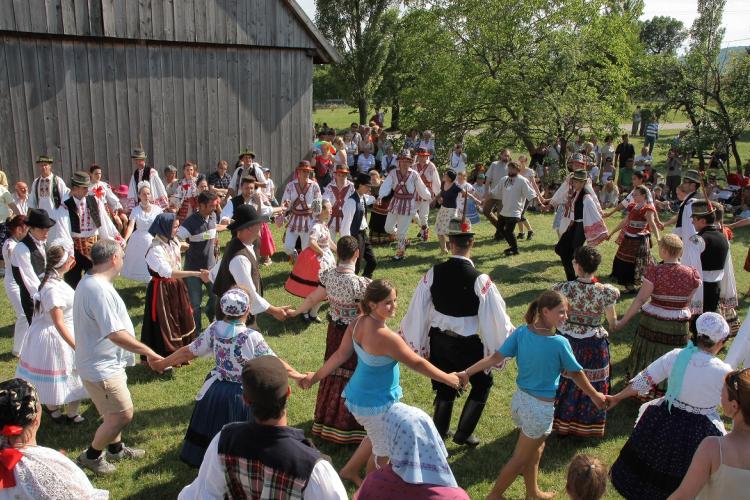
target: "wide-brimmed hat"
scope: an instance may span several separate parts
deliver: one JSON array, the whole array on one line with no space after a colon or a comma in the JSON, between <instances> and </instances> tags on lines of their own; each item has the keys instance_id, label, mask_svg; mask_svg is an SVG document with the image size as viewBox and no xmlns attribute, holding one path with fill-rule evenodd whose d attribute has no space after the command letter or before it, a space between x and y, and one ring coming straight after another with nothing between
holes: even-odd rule
<instances>
[{"instance_id":1,"label":"wide-brimmed hat","mask_svg":"<svg viewBox=\"0 0 750 500\"><path fill-rule=\"evenodd\" d=\"M38 156L36 160L36 163L53 163L54 161L55 160L51 157L43 156Z\"/></svg>"},{"instance_id":2,"label":"wide-brimmed hat","mask_svg":"<svg viewBox=\"0 0 750 500\"><path fill-rule=\"evenodd\" d=\"M687 179L688 180L697 184L701 184L701 174L697 170L693 170L691 169L686 172L682 179L683 181Z\"/></svg>"},{"instance_id":3,"label":"wide-brimmed hat","mask_svg":"<svg viewBox=\"0 0 750 500\"><path fill-rule=\"evenodd\" d=\"M579 152L571 155L570 160L569 158L568 163L569 165L574 164L585 165L586 161L583 154Z\"/></svg>"},{"instance_id":4,"label":"wide-brimmed hat","mask_svg":"<svg viewBox=\"0 0 750 500\"><path fill-rule=\"evenodd\" d=\"M341 165L334 170L334 174L342 173L349 174L350 172L347 166Z\"/></svg>"},{"instance_id":5,"label":"wide-brimmed hat","mask_svg":"<svg viewBox=\"0 0 750 500\"><path fill-rule=\"evenodd\" d=\"M241 158L246 155L250 156L254 159L256 156L254 152L254 151L249 150L245 149L238 154L238 158Z\"/></svg>"},{"instance_id":6,"label":"wide-brimmed hat","mask_svg":"<svg viewBox=\"0 0 750 500\"><path fill-rule=\"evenodd\" d=\"M245 204L238 206L234 211L233 222L228 225L227 229L231 231L238 231L247 227L260 223L265 223L269 222L269 216L261 216L253 206Z\"/></svg>"},{"instance_id":7,"label":"wide-brimmed hat","mask_svg":"<svg viewBox=\"0 0 750 500\"><path fill-rule=\"evenodd\" d=\"M148 158L143 148L137 147L139 148L134 148L132 153L131 156L132 159L144 159Z\"/></svg>"},{"instance_id":8,"label":"wide-brimmed hat","mask_svg":"<svg viewBox=\"0 0 750 500\"><path fill-rule=\"evenodd\" d=\"M34 228L39 228L43 229L50 228L56 225L56 221L50 218L46 210L45 209L29 208L27 214L24 224L29 227Z\"/></svg>"},{"instance_id":9,"label":"wide-brimmed hat","mask_svg":"<svg viewBox=\"0 0 750 500\"><path fill-rule=\"evenodd\" d=\"M80 187L87 187L91 186L90 174L84 171L76 171L72 179L72 185Z\"/></svg>"},{"instance_id":10,"label":"wide-brimmed hat","mask_svg":"<svg viewBox=\"0 0 750 500\"><path fill-rule=\"evenodd\" d=\"M127 195L129 191L129 187L127 185L123 184L118 187L118 188L112 190L116 194L123 195Z\"/></svg>"},{"instance_id":11,"label":"wide-brimmed hat","mask_svg":"<svg viewBox=\"0 0 750 500\"><path fill-rule=\"evenodd\" d=\"M589 179L588 174L586 170L582 169L576 169L571 176L571 180L580 181L585 181Z\"/></svg>"},{"instance_id":12,"label":"wide-brimmed hat","mask_svg":"<svg viewBox=\"0 0 750 500\"><path fill-rule=\"evenodd\" d=\"M475 234L472 230L471 222L467 219L463 220L460 218L453 218L449 221L448 230L448 236L472 236Z\"/></svg>"},{"instance_id":13,"label":"wide-brimmed hat","mask_svg":"<svg viewBox=\"0 0 750 500\"><path fill-rule=\"evenodd\" d=\"M417 156L424 156L429 157L430 155L426 147L421 147L417 149L416 157Z\"/></svg>"},{"instance_id":14,"label":"wide-brimmed hat","mask_svg":"<svg viewBox=\"0 0 750 500\"><path fill-rule=\"evenodd\" d=\"M692 210L691 217L702 217L711 214L715 212L713 205L709 202L705 200L698 200L692 203Z\"/></svg>"},{"instance_id":15,"label":"wide-brimmed hat","mask_svg":"<svg viewBox=\"0 0 750 500\"><path fill-rule=\"evenodd\" d=\"M297 171L301 170L314 172L314 168L310 166L310 162L306 160L301 160L296 168Z\"/></svg>"},{"instance_id":16,"label":"wide-brimmed hat","mask_svg":"<svg viewBox=\"0 0 750 500\"><path fill-rule=\"evenodd\" d=\"M413 160L411 152L407 149L402 149L399 153L397 159L397 161L406 160Z\"/></svg>"}]
</instances>

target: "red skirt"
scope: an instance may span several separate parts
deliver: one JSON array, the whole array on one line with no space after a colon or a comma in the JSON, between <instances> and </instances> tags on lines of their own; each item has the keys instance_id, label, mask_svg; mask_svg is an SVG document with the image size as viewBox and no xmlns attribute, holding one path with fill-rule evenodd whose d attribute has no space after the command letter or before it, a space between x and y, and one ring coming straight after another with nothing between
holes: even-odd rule
<instances>
[{"instance_id":1,"label":"red skirt","mask_svg":"<svg viewBox=\"0 0 750 500\"><path fill-rule=\"evenodd\" d=\"M743 267L745 271L750 272L750 247L745 261L744 267Z\"/></svg>"},{"instance_id":2,"label":"red skirt","mask_svg":"<svg viewBox=\"0 0 750 500\"><path fill-rule=\"evenodd\" d=\"M273 255L276 251L276 249L272 234L267 224L263 222L261 226L260 245L260 253L261 257L269 257Z\"/></svg>"},{"instance_id":3,"label":"red skirt","mask_svg":"<svg viewBox=\"0 0 750 500\"><path fill-rule=\"evenodd\" d=\"M320 284L319 279L320 262L318 260L318 254L309 247L300 253L285 286L286 291L298 297L305 298L317 289Z\"/></svg>"}]
</instances>

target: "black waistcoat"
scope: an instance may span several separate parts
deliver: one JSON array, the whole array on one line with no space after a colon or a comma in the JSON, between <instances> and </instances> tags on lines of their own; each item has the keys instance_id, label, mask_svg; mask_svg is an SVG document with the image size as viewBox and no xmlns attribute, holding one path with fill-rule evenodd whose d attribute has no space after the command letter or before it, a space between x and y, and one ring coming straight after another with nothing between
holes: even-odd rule
<instances>
[{"instance_id":1,"label":"black waistcoat","mask_svg":"<svg viewBox=\"0 0 750 500\"><path fill-rule=\"evenodd\" d=\"M133 176L134 182L136 187L136 191L138 186L138 183L142 181L147 181L147 183L150 179L150 174L152 169L153 168L147 165L145 165L143 171L143 178L139 182L138 173L139 168L135 170ZM137 192L136 192L136 198L137 196Z\"/></svg>"},{"instance_id":2,"label":"black waistcoat","mask_svg":"<svg viewBox=\"0 0 750 500\"><path fill-rule=\"evenodd\" d=\"M350 228L350 235L356 238L359 234L362 221L366 214L365 210L362 205L360 196L358 192L354 191L350 198L355 201L355 211Z\"/></svg>"},{"instance_id":3,"label":"black waistcoat","mask_svg":"<svg viewBox=\"0 0 750 500\"><path fill-rule=\"evenodd\" d=\"M686 197L680 205L679 207L676 224L675 228L682 228L682 221L683 217L684 209L688 201L696 196L696 192L693 192L686 196Z\"/></svg>"},{"instance_id":4,"label":"black waistcoat","mask_svg":"<svg viewBox=\"0 0 750 500\"><path fill-rule=\"evenodd\" d=\"M729 249L729 244L725 235L714 226L708 226L700 231L698 235L702 237L705 243L705 249L701 254L701 263L703 271L716 271L724 269L725 264Z\"/></svg>"},{"instance_id":5,"label":"black waistcoat","mask_svg":"<svg viewBox=\"0 0 750 500\"><path fill-rule=\"evenodd\" d=\"M251 275L251 279L259 295L263 297L263 285L257 260L242 242L238 238L233 238L227 245L212 290L219 300L227 290L237 283L235 278L230 272L229 267L231 260L238 255L243 255L250 261L252 268Z\"/></svg>"},{"instance_id":6,"label":"black waistcoat","mask_svg":"<svg viewBox=\"0 0 750 500\"><path fill-rule=\"evenodd\" d=\"M33 313L33 303L31 296L38 290L28 290L23 279L20 268L12 266L11 272L19 288L21 300L22 308L29 324L31 324ZM24 245L30 250L30 261L35 274L38 276L44 272L46 264L46 256L40 252L29 232L19 243Z\"/></svg>"},{"instance_id":7,"label":"black waistcoat","mask_svg":"<svg viewBox=\"0 0 750 500\"><path fill-rule=\"evenodd\" d=\"M80 233L80 217L77 211L77 204L74 198L72 196L63 202L68 209L71 226L71 231L75 233ZM101 216L97 199L95 195L87 195L85 199L86 206L91 216L94 226L98 229L101 225Z\"/></svg>"},{"instance_id":8,"label":"black waistcoat","mask_svg":"<svg viewBox=\"0 0 750 500\"><path fill-rule=\"evenodd\" d=\"M450 258L446 262L436 265L433 269L433 283L430 289L435 310L441 314L453 317L469 317L478 315L479 299L474 290L476 280L482 273L474 268L470 261L460 258Z\"/></svg>"}]
</instances>

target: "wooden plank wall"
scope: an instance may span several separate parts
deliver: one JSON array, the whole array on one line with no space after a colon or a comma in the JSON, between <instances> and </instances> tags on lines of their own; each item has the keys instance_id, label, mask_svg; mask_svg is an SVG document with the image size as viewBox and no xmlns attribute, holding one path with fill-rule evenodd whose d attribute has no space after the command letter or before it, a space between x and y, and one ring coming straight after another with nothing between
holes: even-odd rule
<instances>
[{"instance_id":1,"label":"wooden plank wall","mask_svg":"<svg viewBox=\"0 0 750 500\"><path fill-rule=\"evenodd\" d=\"M263 49L220 46L184 46L173 44L122 42L102 43L90 40L25 38L7 35L0 37L0 168L12 181L31 181L37 174L34 158L45 153L55 158L54 171L69 180L73 171L97 163L103 167L106 179L113 184L125 183L133 169L130 152L140 139L149 156L148 163L162 170L167 164L182 165L187 159L197 163L201 172L211 172L219 160L227 160L232 172L239 150L248 147L254 150L264 166L272 167L275 183L281 186L299 160L309 156L312 139L312 58L303 50Z\"/></svg>"},{"instance_id":2,"label":"wooden plank wall","mask_svg":"<svg viewBox=\"0 0 750 500\"><path fill-rule=\"evenodd\" d=\"M316 48L318 45L283 0L0 0L0 30L25 32L167 41L249 45L272 47Z\"/></svg>"}]
</instances>

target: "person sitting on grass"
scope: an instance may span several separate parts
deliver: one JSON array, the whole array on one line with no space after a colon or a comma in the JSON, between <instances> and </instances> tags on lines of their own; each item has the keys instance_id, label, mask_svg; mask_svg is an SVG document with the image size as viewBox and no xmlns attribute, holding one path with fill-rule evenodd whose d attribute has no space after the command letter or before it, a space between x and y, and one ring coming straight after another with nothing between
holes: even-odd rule
<instances>
[{"instance_id":1,"label":"person sitting on grass","mask_svg":"<svg viewBox=\"0 0 750 500\"><path fill-rule=\"evenodd\" d=\"M553 333L553 328L561 328L567 319L568 300L558 292L547 290L529 305L525 318L527 324L514 330L498 351L475 364L463 372L458 373L463 387L467 384L471 375L501 363L511 357L517 357L518 375L516 380L518 387L511 400L511 413L514 424L522 429L512 458L502 469L486 500L500 500L517 477L523 472L526 489L526 498L549 499L555 496L556 492L542 492L537 483L539 466L547 437L552 431L554 415L554 399L563 368L568 375L591 399L600 410L606 407L605 396L593 388L576 359L569 343L563 336Z\"/></svg>"}]
</instances>

